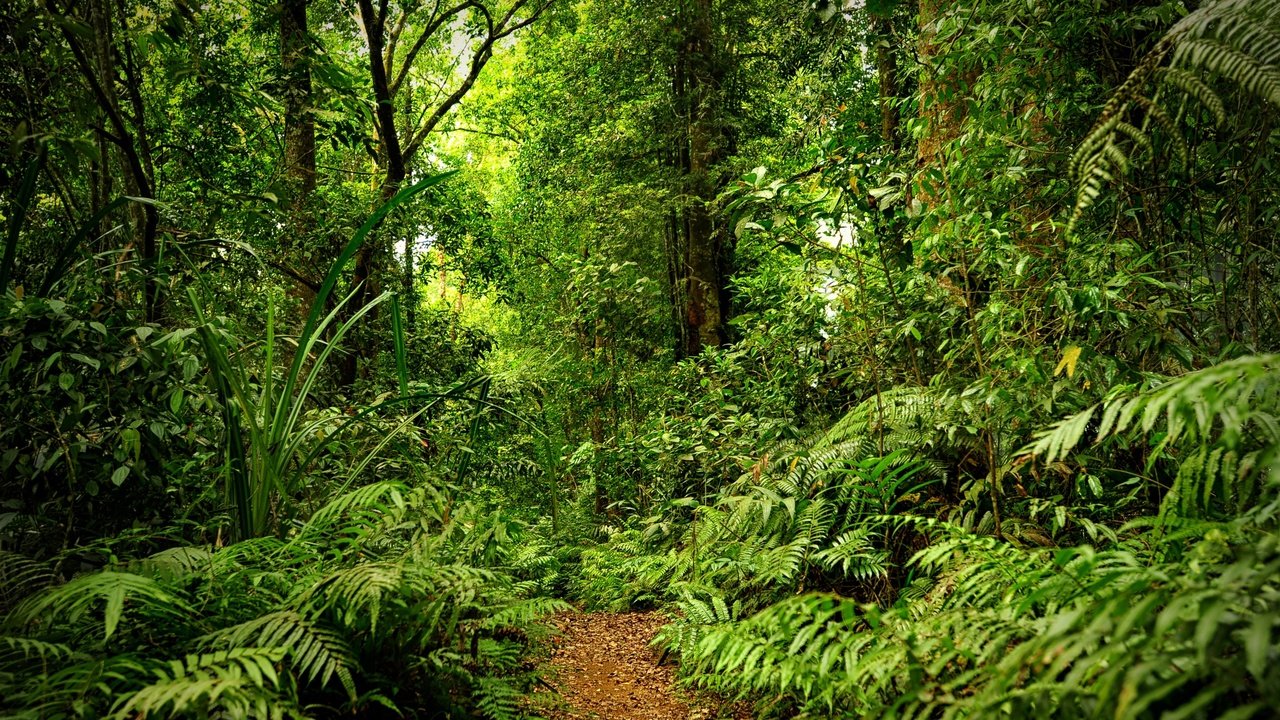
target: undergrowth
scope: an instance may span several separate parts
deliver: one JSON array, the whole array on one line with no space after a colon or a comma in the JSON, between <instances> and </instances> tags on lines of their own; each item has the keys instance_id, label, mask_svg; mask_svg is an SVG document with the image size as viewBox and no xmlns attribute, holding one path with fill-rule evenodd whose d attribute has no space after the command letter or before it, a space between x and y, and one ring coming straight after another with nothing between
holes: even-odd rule
<instances>
[{"instance_id":1,"label":"undergrowth","mask_svg":"<svg viewBox=\"0 0 1280 720\"><path fill-rule=\"evenodd\" d=\"M451 504L436 488L380 481L333 499L286 538L257 538L225 546L178 547L58 582L44 565L10 553L0 563L7 587L0 653L0 707L10 717L307 717L349 715L435 717L467 713L486 718L522 717L521 699L537 675L525 655L547 631L538 618L567 606L537 593L553 563L520 549L521 527L498 514Z\"/></svg>"}]
</instances>

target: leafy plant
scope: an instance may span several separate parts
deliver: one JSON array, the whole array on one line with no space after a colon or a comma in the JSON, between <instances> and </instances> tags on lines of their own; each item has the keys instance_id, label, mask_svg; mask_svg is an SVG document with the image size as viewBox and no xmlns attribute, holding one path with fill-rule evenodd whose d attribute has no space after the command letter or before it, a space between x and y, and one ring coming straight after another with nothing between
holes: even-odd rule
<instances>
[{"instance_id":1,"label":"leafy plant","mask_svg":"<svg viewBox=\"0 0 1280 720\"><path fill-rule=\"evenodd\" d=\"M318 704L355 713L379 705L446 708L463 702L490 718L512 717L515 701L531 678L519 662L543 615L569 607L561 601L528 596L540 572L536 565L517 571L500 566L520 539L511 529L495 534L493 519L456 507L444 521L445 502L435 489L382 481L335 498L312 517L292 540L261 537L220 548L179 548L124 567L87 574L31 595L5 616L0 666L5 711L22 716L131 717L137 714L199 715L220 712L235 716L302 717ZM29 562L11 557L4 568L26 573ZM465 555L494 563L491 567L456 562ZM494 549L485 555L465 552L480 541ZM57 671L32 672L53 664Z\"/></svg>"},{"instance_id":2,"label":"leafy plant","mask_svg":"<svg viewBox=\"0 0 1280 720\"><path fill-rule=\"evenodd\" d=\"M1189 170L1193 156L1182 125L1198 121L1201 110L1216 127L1228 125L1228 112L1220 91L1213 86L1221 79L1264 104L1280 104L1280 5L1272 0L1215 0L1192 12L1168 30L1106 104L1094 128L1080 144L1072 160L1071 169L1079 184L1071 225L1075 226L1087 208L1095 203L1106 185L1120 180L1136 163L1152 161L1159 147L1172 157L1176 167ZM1159 140L1152 136L1159 129Z\"/></svg>"},{"instance_id":3,"label":"leafy plant","mask_svg":"<svg viewBox=\"0 0 1280 720\"><path fill-rule=\"evenodd\" d=\"M696 668L692 680L709 688L746 697L774 697L775 711L790 706L815 715L857 717L887 713L938 714L944 717L1005 713L1063 717L1146 717L1161 711L1179 717L1253 716L1276 703L1272 632L1280 618L1272 597L1280 537L1276 533L1280 477L1274 472L1280 445L1272 416L1278 405L1273 356L1242 358L1181 377L1138 394L1113 399L1104 406L1096 437L1135 432L1157 438L1158 449L1183 451L1179 486L1168 495L1162 516L1131 521L1113 548L1026 549L922 517L886 516L883 522L914 525L933 537L909 562L929 584L904 594L889 610L831 595L807 595L777 603L742 623L715 622L693 646L681 643ZM1098 409L1090 408L1042 434L1031 449L1044 462L1068 457ZM1219 508L1229 522L1189 520L1186 497L1205 498L1200 508ZM1235 453L1246 459L1241 464L1204 462Z\"/></svg>"},{"instance_id":4,"label":"leafy plant","mask_svg":"<svg viewBox=\"0 0 1280 720\"><path fill-rule=\"evenodd\" d=\"M212 380L223 409L226 435L227 496L236 513L238 537L257 537L272 531L274 504L297 493L302 475L327 438L322 429L328 419L306 421L304 413L323 366L349 331L390 294L384 293L343 319L342 310L358 288L326 311L326 302L347 264L372 232L393 209L424 190L447 179L452 173L439 173L403 189L368 218L335 261L315 297L287 369L277 383L274 356L276 342L274 311L270 305L267 314L264 365L256 392L250 381L251 373L242 360L233 363L228 340L217 333L200 308L193 289L189 293L200 324L200 338L210 365ZM399 342L396 350L402 364L404 345Z\"/></svg>"}]
</instances>

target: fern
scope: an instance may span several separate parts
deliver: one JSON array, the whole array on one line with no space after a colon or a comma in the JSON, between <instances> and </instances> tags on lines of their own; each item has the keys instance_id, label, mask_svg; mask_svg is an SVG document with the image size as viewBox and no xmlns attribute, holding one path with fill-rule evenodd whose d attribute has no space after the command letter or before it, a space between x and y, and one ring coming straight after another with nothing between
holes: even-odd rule
<instances>
[{"instance_id":1,"label":"fern","mask_svg":"<svg viewBox=\"0 0 1280 720\"><path fill-rule=\"evenodd\" d=\"M157 617L182 620L192 611L178 596L150 578L123 572L104 571L78 577L63 585L51 588L30 598L13 611L8 619L12 626L21 627L40 622L64 622L77 623L87 618L91 610L102 604L103 639L110 639L123 619L126 600L137 606L138 611Z\"/></svg>"},{"instance_id":2,"label":"fern","mask_svg":"<svg viewBox=\"0 0 1280 720\"><path fill-rule=\"evenodd\" d=\"M1027 451L1047 464L1067 457L1089 435L1095 443L1129 432L1149 434L1159 429L1162 434L1153 457L1185 447L1178 457L1179 468L1175 486L1165 499L1165 512L1177 508L1182 514L1202 514L1230 500L1231 510L1237 513L1254 503L1275 471L1272 460L1280 443L1280 376L1277 355L1246 356L1177 377L1147 391L1117 397L1065 419L1039 435Z\"/></svg>"},{"instance_id":3,"label":"fern","mask_svg":"<svg viewBox=\"0 0 1280 720\"><path fill-rule=\"evenodd\" d=\"M182 661L174 660L155 668L156 681L118 699L112 716L121 720L134 717L189 715L207 716L211 713L224 713L230 717L292 718L304 716L300 709L276 692L283 684L274 666L283 656L284 652L275 649L241 648L227 651L198 655L189 655Z\"/></svg>"},{"instance_id":4,"label":"fern","mask_svg":"<svg viewBox=\"0 0 1280 720\"><path fill-rule=\"evenodd\" d=\"M837 536L831 544L815 553L814 558L817 562L828 569L839 569L844 576L866 581L887 575L888 555L883 551L875 548L870 536L871 529L864 527L849 530Z\"/></svg>"},{"instance_id":5,"label":"fern","mask_svg":"<svg viewBox=\"0 0 1280 720\"><path fill-rule=\"evenodd\" d=\"M1280 0L1217 0L1197 9L1172 27L1108 101L1094 127L1081 143L1069 167L1077 182L1077 199L1068 227L1069 233L1101 195L1104 188L1128 173L1136 155L1154 156L1154 144L1150 134L1154 125L1159 127L1182 168L1188 167L1190 154L1184 133L1162 106L1161 91L1191 99L1210 113L1216 126L1224 126L1228 118L1222 95L1211 84L1218 77L1259 102L1263 112L1272 112L1280 102ZM1148 86L1156 89L1149 94L1143 93Z\"/></svg>"},{"instance_id":6,"label":"fern","mask_svg":"<svg viewBox=\"0 0 1280 720\"><path fill-rule=\"evenodd\" d=\"M687 616L663 637L680 650L696 684L735 697L757 699L760 713L831 717L953 717L1003 715L1018 717L1252 717L1280 704L1280 652L1275 633L1280 624L1280 472L1280 435L1275 417L1280 401L1274 355L1239 358L1136 391L1123 391L1039 434L1027 452L1043 461L1062 462L1085 443L1123 435L1153 438L1157 456L1176 459L1179 474L1158 517L1137 518L1111 533L1110 547L1026 548L931 517L865 513L810 556L819 563L880 570L872 528L910 528L929 540L906 564L915 579L890 607L862 604L832 593L787 597L738 622L719 616L700 594L680 603ZM764 524L754 509L757 527L790 526L805 513L798 500ZM1222 522L1195 518L1209 507L1219 508ZM776 504L782 495L762 494ZM715 587L705 597L723 597Z\"/></svg>"},{"instance_id":7,"label":"fern","mask_svg":"<svg viewBox=\"0 0 1280 720\"><path fill-rule=\"evenodd\" d=\"M514 720L525 717L523 709L524 694L505 679L496 677L481 677L476 684L476 706L482 717L492 720Z\"/></svg>"},{"instance_id":8,"label":"fern","mask_svg":"<svg viewBox=\"0 0 1280 720\"><path fill-rule=\"evenodd\" d=\"M394 711L427 703L420 688L433 687L472 714L506 718L518 712L517 698L529 675L523 661L529 645L545 633L540 619L569 605L535 594L536 580L549 567L544 548L526 554L511 547L521 530L506 519L455 504L449 523L440 523L434 488L409 488L393 482L358 488L330 501L289 539L257 538L220 548L174 548L106 571L88 574L32 594L4 619L12 634L0 638L0 709L26 717L81 716L122 718L148 716L301 717L304 707L327 706L358 714L377 704ZM518 561L520 577L510 568L482 568L455 561L459 557Z\"/></svg>"},{"instance_id":9,"label":"fern","mask_svg":"<svg viewBox=\"0 0 1280 720\"><path fill-rule=\"evenodd\" d=\"M0 613L6 612L18 604L22 599L52 583L54 579L53 574L47 566L14 552L0 550Z\"/></svg>"},{"instance_id":10,"label":"fern","mask_svg":"<svg viewBox=\"0 0 1280 720\"><path fill-rule=\"evenodd\" d=\"M341 634L307 619L294 611L284 610L268 614L209 635L202 639L202 643L210 647L223 645L233 648L255 647L281 650L286 653L295 672L307 682L318 681L323 687L336 677L353 702L357 693L352 670L360 665L355 653Z\"/></svg>"}]
</instances>

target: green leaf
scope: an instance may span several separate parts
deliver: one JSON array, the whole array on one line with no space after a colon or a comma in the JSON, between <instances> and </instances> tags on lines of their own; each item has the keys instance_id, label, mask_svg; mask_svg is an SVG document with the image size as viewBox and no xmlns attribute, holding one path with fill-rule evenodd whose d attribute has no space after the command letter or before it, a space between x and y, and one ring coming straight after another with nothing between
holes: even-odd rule
<instances>
[{"instance_id":1,"label":"green leaf","mask_svg":"<svg viewBox=\"0 0 1280 720\"><path fill-rule=\"evenodd\" d=\"M96 371L101 368L101 364L98 360L79 353L70 353L68 356L92 368Z\"/></svg>"},{"instance_id":2,"label":"green leaf","mask_svg":"<svg viewBox=\"0 0 1280 720\"><path fill-rule=\"evenodd\" d=\"M139 460L141 449L141 433L136 429L131 427L121 430L120 435L125 452L133 456L135 461Z\"/></svg>"},{"instance_id":3,"label":"green leaf","mask_svg":"<svg viewBox=\"0 0 1280 720\"><path fill-rule=\"evenodd\" d=\"M112 473L111 482L117 487L121 486L129 474L131 469L127 466L121 466Z\"/></svg>"},{"instance_id":4,"label":"green leaf","mask_svg":"<svg viewBox=\"0 0 1280 720\"><path fill-rule=\"evenodd\" d=\"M105 618L105 630L104 639L109 639L115 631L122 616L125 593L125 585L118 584L110 587L105 594L106 601Z\"/></svg>"},{"instance_id":5,"label":"green leaf","mask_svg":"<svg viewBox=\"0 0 1280 720\"><path fill-rule=\"evenodd\" d=\"M1244 644L1247 670L1259 683L1263 682L1265 673L1268 666L1268 657L1271 646L1271 617L1265 613L1254 616L1250 625L1244 632Z\"/></svg>"}]
</instances>

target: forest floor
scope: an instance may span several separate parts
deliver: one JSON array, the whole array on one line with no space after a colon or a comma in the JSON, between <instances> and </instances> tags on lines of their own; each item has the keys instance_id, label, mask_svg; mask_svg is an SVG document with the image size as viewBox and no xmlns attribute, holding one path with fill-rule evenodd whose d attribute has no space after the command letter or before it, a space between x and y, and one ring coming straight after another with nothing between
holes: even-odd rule
<instances>
[{"instance_id":1,"label":"forest floor","mask_svg":"<svg viewBox=\"0 0 1280 720\"><path fill-rule=\"evenodd\" d=\"M550 717L556 720L698 720L724 716L716 703L692 697L676 688L674 666L670 663L659 665L660 653L649 644L656 632L668 621L661 612L641 613L569 613L558 616L554 622L562 634L557 637L549 663L553 671L551 683L559 693L561 701Z\"/></svg>"}]
</instances>

